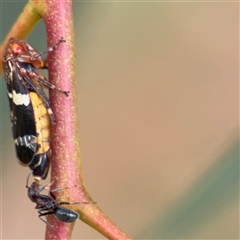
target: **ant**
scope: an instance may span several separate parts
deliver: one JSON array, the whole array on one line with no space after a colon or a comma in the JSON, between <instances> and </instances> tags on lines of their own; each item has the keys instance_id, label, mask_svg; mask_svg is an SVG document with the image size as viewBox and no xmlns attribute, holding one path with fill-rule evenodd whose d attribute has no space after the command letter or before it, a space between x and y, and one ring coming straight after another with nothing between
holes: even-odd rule
<instances>
[{"instance_id":1,"label":"ant","mask_svg":"<svg viewBox=\"0 0 240 240\"><path fill-rule=\"evenodd\" d=\"M51 196L41 194L41 192L53 183L53 182L40 188L39 182L40 181L36 180L31 184L31 186L28 185L29 178L32 173L32 171L28 176L26 183L26 187L28 190L28 196L32 202L36 203L36 205L35 209L38 209L38 213L39 213L38 217L46 224L55 231L57 232L47 221L42 218L44 216L52 214L60 221L68 223L71 223L75 221L79 218L79 215L76 211L60 206L64 204L68 205L73 204L90 203L88 202L72 202L74 203L66 202L56 202L56 198L53 192L63 190L63 188L57 188L50 191L49 192Z\"/></svg>"}]
</instances>

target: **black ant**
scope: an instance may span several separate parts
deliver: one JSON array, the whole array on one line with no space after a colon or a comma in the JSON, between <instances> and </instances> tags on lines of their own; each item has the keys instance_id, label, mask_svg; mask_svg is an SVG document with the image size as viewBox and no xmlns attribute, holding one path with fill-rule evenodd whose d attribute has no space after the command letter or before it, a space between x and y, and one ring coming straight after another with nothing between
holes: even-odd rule
<instances>
[{"instance_id":1,"label":"black ant","mask_svg":"<svg viewBox=\"0 0 240 240\"><path fill-rule=\"evenodd\" d=\"M61 206L59 205L67 204L65 205L75 204L90 203L88 202L72 202L74 203L66 202L56 202L56 198L53 192L57 192L58 191L63 190L63 188L57 188L50 191L49 192L51 196L52 197L45 195L41 194L41 192L52 184L53 182L40 188L39 182L40 181L36 180L32 183L30 187L28 185L29 178L32 173L31 172L28 176L26 183L26 187L28 190L28 196L32 202L36 203L36 205L35 209L38 209L39 216L38 217L46 224L55 231L57 232L47 221L42 218L44 216L52 214L60 221L68 223L71 223L75 221L79 218L79 214L75 211Z\"/></svg>"}]
</instances>

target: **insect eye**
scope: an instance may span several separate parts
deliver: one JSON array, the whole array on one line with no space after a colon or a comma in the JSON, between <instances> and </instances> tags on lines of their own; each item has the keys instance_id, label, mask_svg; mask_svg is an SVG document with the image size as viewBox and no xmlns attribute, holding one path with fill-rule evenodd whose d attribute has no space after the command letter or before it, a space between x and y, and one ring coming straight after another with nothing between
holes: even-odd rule
<instances>
[{"instance_id":1,"label":"insect eye","mask_svg":"<svg viewBox=\"0 0 240 240\"><path fill-rule=\"evenodd\" d=\"M11 50L13 53L13 54L18 55L22 53L23 51L24 53L24 48L20 45L18 43L14 43L13 45L12 43Z\"/></svg>"}]
</instances>

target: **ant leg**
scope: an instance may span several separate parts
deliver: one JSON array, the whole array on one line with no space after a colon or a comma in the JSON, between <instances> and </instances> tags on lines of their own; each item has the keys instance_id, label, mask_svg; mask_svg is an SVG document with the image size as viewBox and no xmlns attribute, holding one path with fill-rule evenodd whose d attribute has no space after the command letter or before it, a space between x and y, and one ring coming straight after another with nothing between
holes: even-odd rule
<instances>
[{"instance_id":1,"label":"ant leg","mask_svg":"<svg viewBox=\"0 0 240 240\"><path fill-rule=\"evenodd\" d=\"M59 203L58 204L58 205L62 205L64 204L68 205L79 204L97 204L97 202L61 202ZM77 185L75 185L71 187L60 188L56 188L50 191L50 194L55 201L56 197L53 193L56 192L61 191L65 189L68 189L73 187L77 187Z\"/></svg>"},{"instance_id":2,"label":"ant leg","mask_svg":"<svg viewBox=\"0 0 240 240\"><path fill-rule=\"evenodd\" d=\"M52 185L54 181L52 181L52 182L48 184L43 186L43 187L38 190L36 194L38 194L44 190L44 189L48 188Z\"/></svg>"},{"instance_id":3,"label":"ant leg","mask_svg":"<svg viewBox=\"0 0 240 240\"><path fill-rule=\"evenodd\" d=\"M47 221L42 218L44 216L54 214L54 211L50 212L51 211L43 209L38 211L39 215L38 217L47 225L52 228L51 224L47 222ZM44 213L42 211L48 211Z\"/></svg>"},{"instance_id":4,"label":"ant leg","mask_svg":"<svg viewBox=\"0 0 240 240\"><path fill-rule=\"evenodd\" d=\"M51 189L51 192L55 192L60 191L67 189L74 188L72 187L77 187L77 185L73 185L75 186L61 188L61 187L53 189L52 191Z\"/></svg>"},{"instance_id":5,"label":"ant leg","mask_svg":"<svg viewBox=\"0 0 240 240\"><path fill-rule=\"evenodd\" d=\"M61 202L57 204L59 205L63 205L64 204L68 205L79 204L95 204L98 202Z\"/></svg>"},{"instance_id":6,"label":"ant leg","mask_svg":"<svg viewBox=\"0 0 240 240\"><path fill-rule=\"evenodd\" d=\"M41 210L38 211L39 215L39 217L38 215L39 219L40 219L49 227L53 230L59 235L60 239L62 239L61 235L59 234L57 230L53 228L51 224L42 218L42 217L47 215L54 214L54 212L48 212L50 211L43 213L42 214Z\"/></svg>"},{"instance_id":7,"label":"ant leg","mask_svg":"<svg viewBox=\"0 0 240 240\"><path fill-rule=\"evenodd\" d=\"M56 200L56 196L51 192L53 191L50 191L50 194L53 199Z\"/></svg>"},{"instance_id":8,"label":"ant leg","mask_svg":"<svg viewBox=\"0 0 240 240\"><path fill-rule=\"evenodd\" d=\"M53 193L55 192L62 191L62 190L71 188L73 187L67 187L63 188L59 187L60 188L56 188L50 191L50 195L52 196L55 201L56 197ZM75 187L77 187L77 185L72 186Z\"/></svg>"}]
</instances>

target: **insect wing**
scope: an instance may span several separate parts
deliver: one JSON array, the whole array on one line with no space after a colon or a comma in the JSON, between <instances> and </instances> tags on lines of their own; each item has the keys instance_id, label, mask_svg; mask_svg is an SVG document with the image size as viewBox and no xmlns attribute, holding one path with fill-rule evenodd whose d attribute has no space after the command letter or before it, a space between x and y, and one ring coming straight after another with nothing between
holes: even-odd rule
<instances>
[{"instance_id":1,"label":"insect wing","mask_svg":"<svg viewBox=\"0 0 240 240\"><path fill-rule=\"evenodd\" d=\"M50 164L49 151L46 152L41 154L39 154L35 155L34 158L29 166L32 171L33 176L38 177L40 177L42 179L46 179L49 170Z\"/></svg>"},{"instance_id":2,"label":"insect wing","mask_svg":"<svg viewBox=\"0 0 240 240\"><path fill-rule=\"evenodd\" d=\"M22 164L26 165L30 164L37 149L36 134L36 129L34 115L33 107L29 96L29 92L23 80L21 75L18 70L18 68L13 65L9 60L5 68L5 77L7 85L8 95L10 106L10 115L12 123L12 130L16 148L17 156Z\"/></svg>"}]
</instances>

